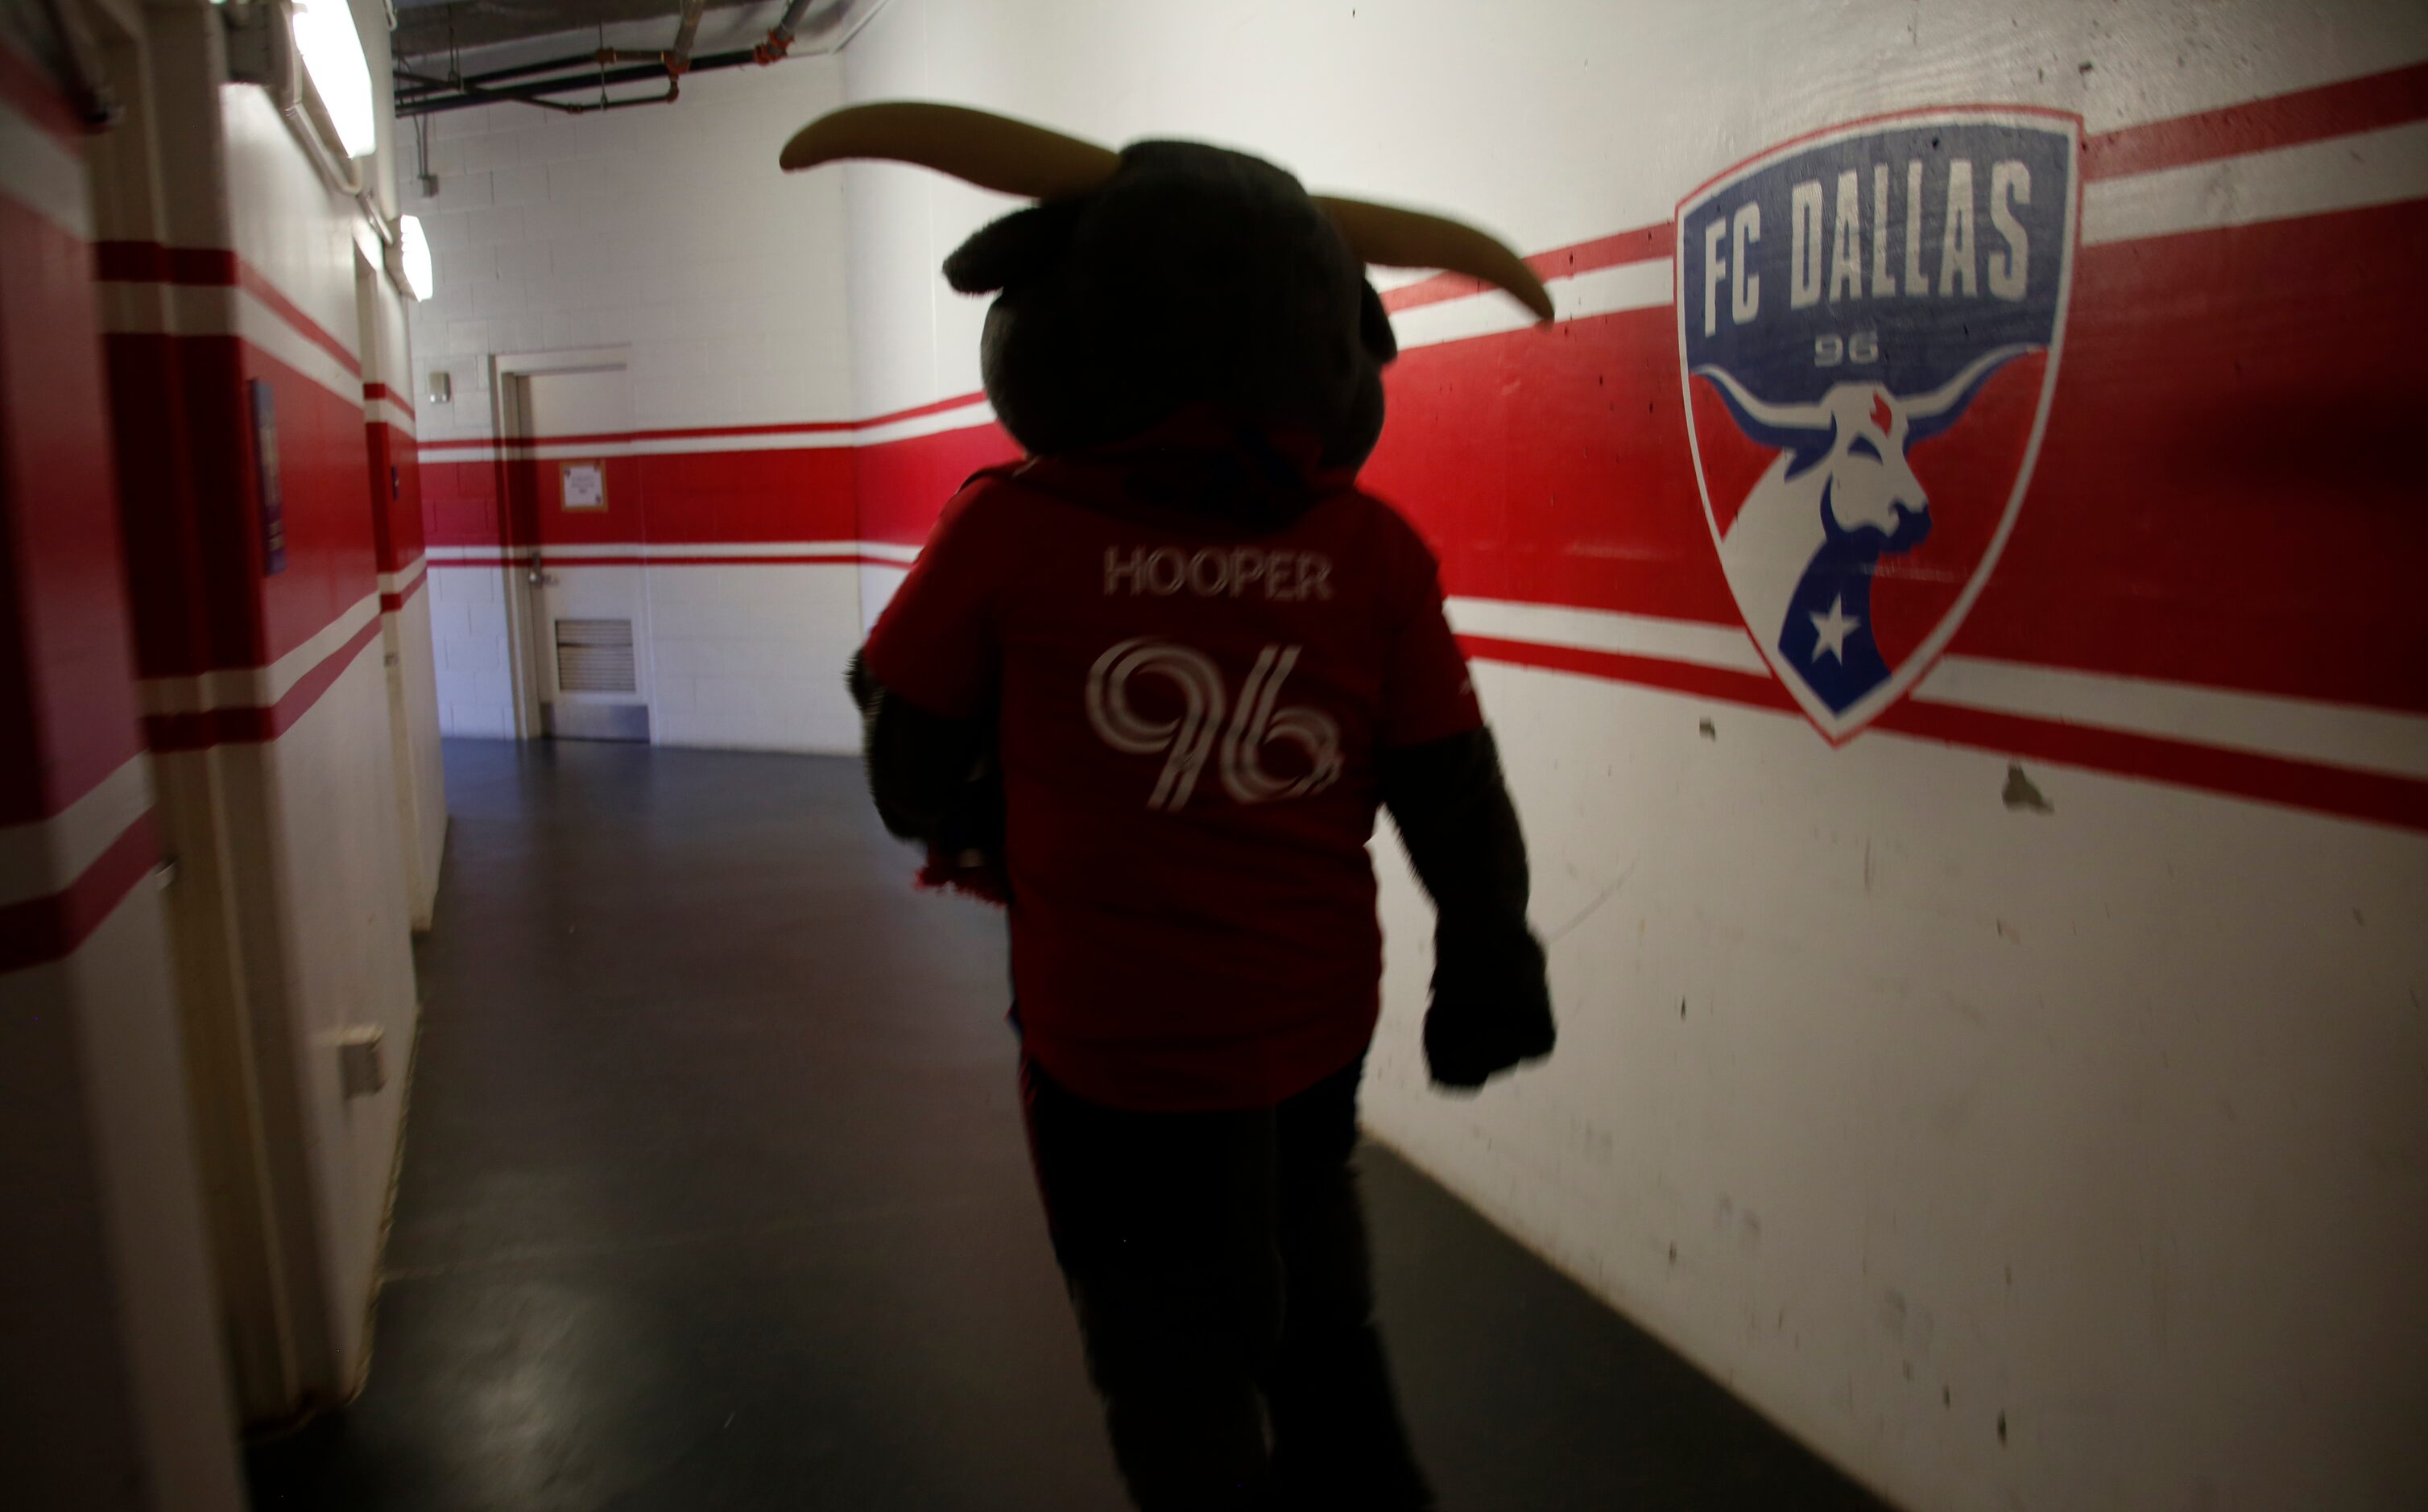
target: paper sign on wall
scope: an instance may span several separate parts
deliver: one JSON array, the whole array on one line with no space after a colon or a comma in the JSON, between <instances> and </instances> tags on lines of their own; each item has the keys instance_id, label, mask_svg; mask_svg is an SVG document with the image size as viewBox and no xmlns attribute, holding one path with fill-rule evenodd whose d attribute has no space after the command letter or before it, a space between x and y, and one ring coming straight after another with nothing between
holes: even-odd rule
<instances>
[{"instance_id":1,"label":"paper sign on wall","mask_svg":"<svg viewBox=\"0 0 2428 1512\"><path fill-rule=\"evenodd\" d=\"M264 576L275 576L284 571L287 557L276 424L274 391L267 380L254 379L248 381L248 395L254 426L255 475Z\"/></svg>"},{"instance_id":2,"label":"paper sign on wall","mask_svg":"<svg viewBox=\"0 0 2428 1512\"><path fill-rule=\"evenodd\" d=\"M600 510L606 507L603 464L595 462L563 463L561 469L561 491L562 508L568 510Z\"/></svg>"}]
</instances>

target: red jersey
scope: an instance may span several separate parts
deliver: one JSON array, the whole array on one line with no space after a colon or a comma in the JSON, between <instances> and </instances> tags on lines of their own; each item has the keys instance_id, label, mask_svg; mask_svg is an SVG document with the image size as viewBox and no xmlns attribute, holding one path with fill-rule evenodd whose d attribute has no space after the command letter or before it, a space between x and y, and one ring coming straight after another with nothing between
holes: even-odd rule
<instances>
[{"instance_id":1,"label":"red jersey","mask_svg":"<svg viewBox=\"0 0 2428 1512\"><path fill-rule=\"evenodd\" d=\"M1369 1043L1378 1011L1381 939L1368 844L1377 809L1377 754L1472 730L1483 722L1463 658L1445 619L1435 559L1405 520L1341 476L1316 480L1317 501L1288 524L1258 533L1160 503L1173 473L1167 429L1153 442L1075 458L1037 460L979 474L952 501L865 648L869 670L897 696L946 718L996 717L1005 795L1013 984L1026 1049L1056 1080L1093 1101L1135 1109L1188 1110L1271 1106L1353 1062Z\"/></svg>"}]
</instances>

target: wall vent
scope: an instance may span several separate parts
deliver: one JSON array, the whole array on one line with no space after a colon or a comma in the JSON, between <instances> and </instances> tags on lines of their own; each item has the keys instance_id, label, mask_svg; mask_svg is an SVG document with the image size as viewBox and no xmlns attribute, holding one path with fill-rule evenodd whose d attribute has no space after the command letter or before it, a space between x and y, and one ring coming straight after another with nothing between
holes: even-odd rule
<instances>
[{"instance_id":1,"label":"wall vent","mask_svg":"<svg viewBox=\"0 0 2428 1512\"><path fill-rule=\"evenodd\" d=\"M629 619L556 619L554 625L558 688L565 692L637 693L632 622Z\"/></svg>"}]
</instances>

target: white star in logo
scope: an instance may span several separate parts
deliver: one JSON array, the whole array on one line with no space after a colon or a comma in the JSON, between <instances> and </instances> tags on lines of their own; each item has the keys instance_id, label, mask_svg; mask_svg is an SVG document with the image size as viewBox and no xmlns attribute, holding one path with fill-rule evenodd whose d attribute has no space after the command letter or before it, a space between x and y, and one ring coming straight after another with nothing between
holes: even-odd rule
<instances>
[{"instance_id":1,"label":"white star in logo","mask_svg":"<svg viewBox=\"0 0 2428 1512\"><path fill-rule=\"evenodd\" d=\"M1843 608L1843 596L1834 597L1829 614L1808 613L1816 632L1817 642L1812 658L1816 662L1825 653L1845 663L1844 643L1848 634L1862 624L1860 618L1846 616Z\"/></svg>"}]
</instances>

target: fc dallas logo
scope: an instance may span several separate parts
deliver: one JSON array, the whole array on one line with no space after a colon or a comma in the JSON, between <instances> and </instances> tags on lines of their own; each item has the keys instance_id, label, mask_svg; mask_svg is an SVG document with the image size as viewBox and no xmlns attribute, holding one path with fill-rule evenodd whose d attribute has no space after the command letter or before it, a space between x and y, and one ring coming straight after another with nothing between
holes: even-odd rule
<instances>
[{"instance_id":1,"label":"fc dallas logo","mask_svg":"<svg viewBox=\"0 0 2428 1512\"><path fill-rule=\"evenodd\" d=\"M1682 378L1698 484L1721 564L1745 623L1782 684L1832 742L1847 740L1911 688L1949 641L1993 571L2026 491L2058 371L2076 229L2077 120L2030 109L1964 107L1897 116L1829 130L1763 154L1688 196L1675 216Z\"/></svg>"}]
</instances>

